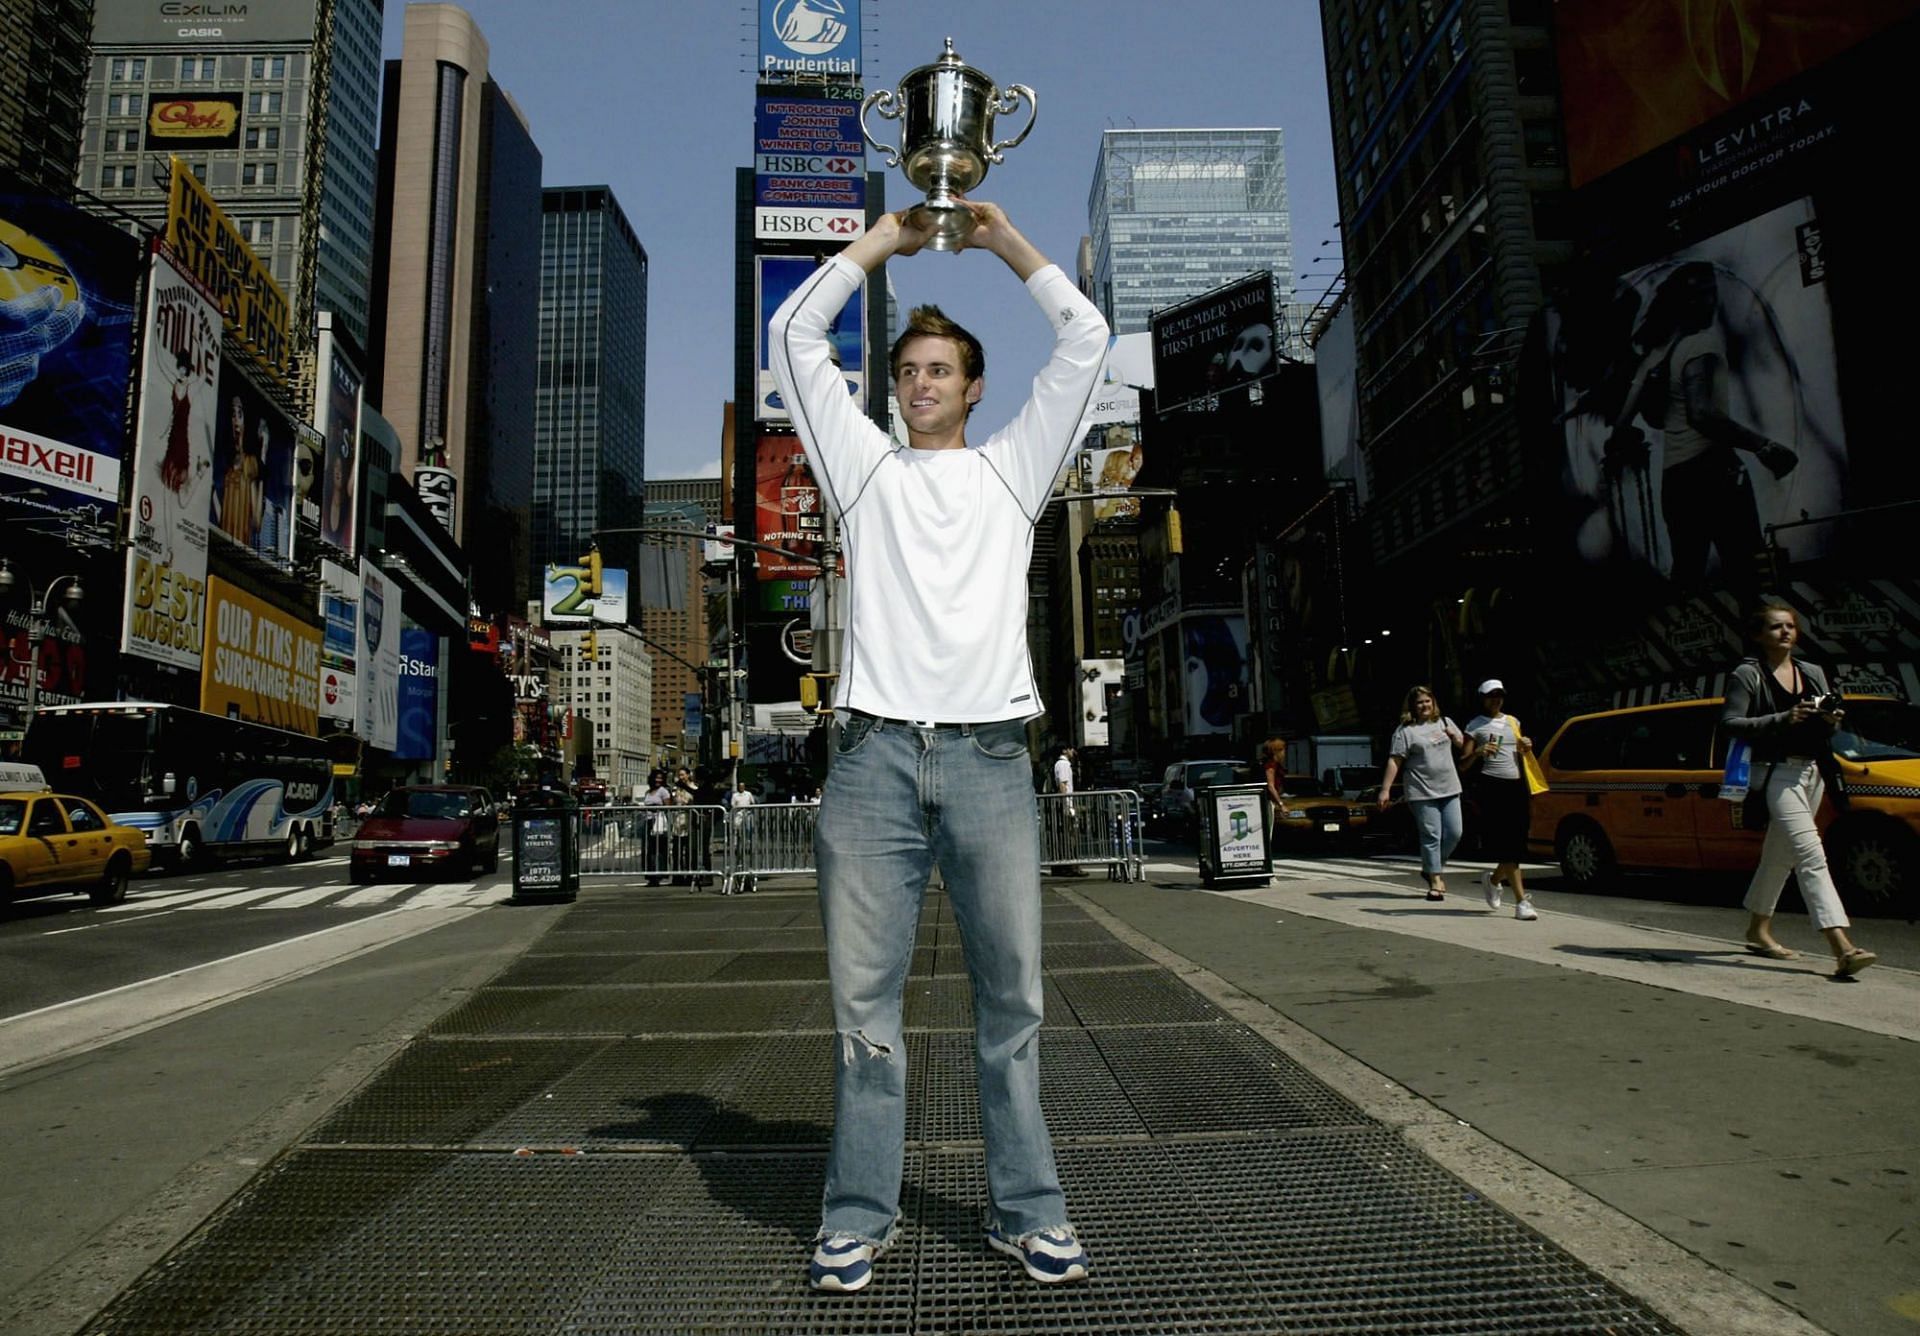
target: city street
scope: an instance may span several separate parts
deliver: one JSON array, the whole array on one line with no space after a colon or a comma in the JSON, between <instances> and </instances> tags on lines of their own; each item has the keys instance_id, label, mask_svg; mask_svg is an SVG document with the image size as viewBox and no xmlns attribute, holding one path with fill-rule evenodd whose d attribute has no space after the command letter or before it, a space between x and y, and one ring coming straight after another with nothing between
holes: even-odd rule
<instances>
[{"instance_id":1,"label":"city street","mask_svg":"<svg viewBox=\"0 0 1920 1336\"><path fill-rule=\"evenodd\" d=\"M1695 1313L1682 1330L1804 1330L1761 1294L1784 1298L1829 1331L1907 1330L1920 1297L1889 1284L1912 1271L1911 1220L1920 1156L1906 1111L1920 1090L1910 1055L1920 1009L1920 930L1885 919L1857 925L1884 962L1851 985L1826 980L1814 955L1792 962L1757 961L1739 950L1738 887L1640 878L1618 896L1563 894L1549 868L1533 869L1540 922L1489 915L1464 865L1445 904L1423 903L1404 855L1282 859L1267 888L1203 891L1189 850L1152 841L1144 884L1088 878L1048 883L1108 931L1194 988L1212 1013L1233 1017L1509 1213L1661 1311ZM303 864L232 865L194 876L142 878L125 906L97 910L81 900L29 904L0 927L0 1129L14 1153L18 1199L0 1233L0 1330L53 1333L77 1328L282 1154L316 1144L316 1131L403 1053L475 1044L473 1072L492 1070L464 1023L444 1030L464 1000L625 999L611 1033L712 1029L721 1012L686 1011L672 999L719 982L540 988L575 951L679 963L657 978L698 978L738 950L784 961L814 910L806 878L765 879L760 894L736 899L593 882L578 909L506 907L510 879L352 887L336 852ZM1049 974L1103 1045L1129 1031L1103 1030L1082 989L1132 975L1095 951L1093 922L1072 929L1048 910L1063 936ZM806 1066L779 1062L764 1093L816 1133L821 1109ZM605 924L662 913L709 925L713 941L682 932L608 935ZM1804 952L1818 947L1802 916L1780 919L1781 938ZM462 1096L437 1089L420 1108L454 1115ZM824 984L794 994L813 1030ZM1121 1127L1134 1092L1091 1125ZM1800 1126L1827 1126L1817 1145L1800 1141Z\"/></svg>"}]
</instances>

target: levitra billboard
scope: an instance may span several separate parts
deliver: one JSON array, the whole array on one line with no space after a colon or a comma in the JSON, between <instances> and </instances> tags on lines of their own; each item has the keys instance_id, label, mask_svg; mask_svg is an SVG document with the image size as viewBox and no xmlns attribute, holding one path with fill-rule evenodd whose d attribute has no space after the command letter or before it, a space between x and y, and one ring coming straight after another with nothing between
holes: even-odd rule
<instances>
[{"instance_id":1,"label":"levitra billboard","mask_svg":"<svg viewBox=\"0 0 1920 1336\"><path fill-rule=\"evenodd\" d=\"M179 42L305 43L314 40L318 0L112 0L95 6L93 41L95 45L161 45Z\"/></svg>"}]
</instances>

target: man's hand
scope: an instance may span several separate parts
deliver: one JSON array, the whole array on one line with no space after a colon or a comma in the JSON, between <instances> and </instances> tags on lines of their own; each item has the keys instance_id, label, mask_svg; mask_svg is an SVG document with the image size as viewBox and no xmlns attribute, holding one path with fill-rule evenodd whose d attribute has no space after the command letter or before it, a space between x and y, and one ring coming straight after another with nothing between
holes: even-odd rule
<instances>
[{"instance_id":1,"label":"man's hand","mask_svg":"<svg viewBox=\"0 0 1920 1336\"><path fill-rule=\"evenodd\" d=\"M975 228L960 242L958 250L983 249L1000 256L1024 282L1049 262L1014 226L1003 209L995 204L958 198L975 217Z\"/></svg>"}]
</instances>

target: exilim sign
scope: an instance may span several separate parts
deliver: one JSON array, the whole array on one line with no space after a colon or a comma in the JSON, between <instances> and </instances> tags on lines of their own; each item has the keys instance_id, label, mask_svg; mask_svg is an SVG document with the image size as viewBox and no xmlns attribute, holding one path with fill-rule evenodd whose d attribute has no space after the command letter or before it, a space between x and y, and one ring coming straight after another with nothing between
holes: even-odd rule
<instances>
[{"instance_id":1,"label":"exilim sign","mask_svg":"<svg viewBox=\"0 0 1920 1336\"><path fill-rule=\"evenodd\" d=\"M315 35L317 0L117 0L95 6L93 41L97 48L118 45L161 45L183 41L310 43Z\"/></svg>"}]
</instances>

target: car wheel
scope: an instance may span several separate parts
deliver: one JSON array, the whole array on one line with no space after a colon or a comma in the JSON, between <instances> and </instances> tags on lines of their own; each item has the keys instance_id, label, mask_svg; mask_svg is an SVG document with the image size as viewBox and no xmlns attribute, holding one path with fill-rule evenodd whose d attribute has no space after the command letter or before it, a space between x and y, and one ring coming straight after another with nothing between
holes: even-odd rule
<instances>
[{"instance_id":1,"label":"car wheel","mask_svg":"<svg viewBox=\"0 0 1920 1336\"><path fill-rule=\"evenodd\" d=\"M123 857L116 857L109 863L104 880L88 892L92 904L104 906L124 903L127 897L130 877L130 860Z\"/></svg>"},{"instance_id":2,"label":"car wheel","mask_svg":"<svg viewBox=\"0 0 1920 1336\"><path fill-rule=\"evenodd\" d=\"M1846 907L1859 913L1871 915L1904 914L1911 918L1920 907L1920 842L1907 829L1891 821L1869 818L1847 822L1832 835L1830 861Z\"/></svg>"},{"instance_id":3,"label":"car wheel","mask_svg":"<svg viewBox=\"0 0 1920 1336\"><path fill-rule=\"evenodd\" d=\"M176 848L175 859L178 869L184 872L201 871L205 862L205 850L197 827L189 826L181 834Z\"/></svg>"},{"instance_id":4,"label":"car wheel","mask_svg":"<svg viewBox=\"0 0 1920 1336\"><path fill-rule=\"evenodd\" d=\"M285 856L288 862L298 861L301 857L302 845L300 827L295 823L289 827L286 841Z\"/></svg>"},{"instance_id":5,"label":"car wheel","mask_svg":"<svg viewBox=\"0 0 1920 1336\"><path fill-rule=\"evenodd\" d=\"M1617 861L1612 847L1603 830L1591 820L1577 819L1562 824L1556 842L1556 851L1563 875L1577 888L1588 889L1603 886L1611 882L1617 871Z\"/></svg>"}]
</instances>

